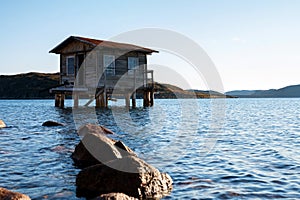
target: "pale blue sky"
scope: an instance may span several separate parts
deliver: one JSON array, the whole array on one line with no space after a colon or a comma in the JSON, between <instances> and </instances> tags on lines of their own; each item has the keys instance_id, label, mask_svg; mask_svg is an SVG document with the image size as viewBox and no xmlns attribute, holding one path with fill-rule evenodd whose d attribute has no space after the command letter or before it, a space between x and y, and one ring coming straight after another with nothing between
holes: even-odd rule
<instances>
[{"instance_id":1,"label":"pale blue sky","mask_svg":"<svg viewBox=\"0 0 300 200\"><path fill-rule=\"evenodd\" d=\"M195 0L186 1L166 0L136 1L132 0L126 1L105 1L95 0L91 1L61 0L42 1L0 0L0 12L1 42L0 49L1 53L0 74L13 74L33 71L44 72L58 72L58 56L47 52L71 34L102 39L107 39L123 32L141 28L152 27L167 29L175 31L185 35L199 44L207 53L216 65L222 79L226 91L236 89L261 89L278 88L293 84L300 84L300 0ZM183 67L184 63L172 61L164 53L149 57L149 62L166 65L178 65L177 68ZM190 84L194 88L206 89L194 79Z\"/></svg>"}]
</instances>

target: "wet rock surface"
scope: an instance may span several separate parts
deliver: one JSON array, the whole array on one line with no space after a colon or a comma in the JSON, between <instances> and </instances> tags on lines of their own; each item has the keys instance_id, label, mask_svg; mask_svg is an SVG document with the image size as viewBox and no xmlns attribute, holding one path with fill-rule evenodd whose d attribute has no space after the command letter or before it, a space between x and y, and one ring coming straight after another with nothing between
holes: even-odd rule
<instances>
[{"instance_id":1,"label":"wet rock surface","mask_svg":"<svg viewBox=\"0 0 300 200\"><path fill-rule=\"evenodd\" d=\"M88 133L103 134L115 134L111 130L103 126L98 125L94 124L87 124L82 126L81 126L78 131L78 134L83 137L84 136Z\"/></svg>"},{"instance_id":2,"label":"wet rock surface","mask_svg":"<svg viewBox=\"0 0 300 200\"><path fill-rule=\"evenodd\" d=\"M137 198L131 197L125 194L121 193L108 193L110 194L105 194L99 196L99 197L92 199L95 200L138 200Z\"/></svg>"},{"instance_id":3,"label":"wet rock surface","mask_svg":"<svg viewBox=\"0 0 300 200\"><path fill-rule=\"evenodd\" d=\"M114 146L114 141L102 134L89 133L88 135L87 133L76 147L74 152L71 157L78 166L85 167L97 164L106 162L112 160L117 159L122 157L120 152L118 151L117 147Z\"/></svg>"},{"instance_id":4,"label":"wet rock surface","mask_svg":"<svg viewBox=\"0 0 300 200\"><path fill-rule=\"evenodd\" d=\"M43 123L42 126L52 127L57 126L64 126L64 124L58 122L52 121L47 121Z\"/></svg>"},{"instance_id":5,"label":"wet rock surface","mask_svg":"<svg viewBox=\"0 0 300 200\"><path fill-rule=\"evenodd\" d=\"M0 128L5 128L6 126L6 125L3 120L0 120Z\"/></svg>"},{"instance_id":6,"label":"wet rock surface","mask_svg":"<svg viewBox=\"0 0 300 200\"><path fill-rule=\"evenodd\" d=\"M80 142L75 148L75 149L71 156L74 161L76 165L83 168L97 164L103 163L120 158L131 155L136 156L136 154L128 147L120 141L116 141L110 138L106 137L105 132L97 132L97 133L93 132L85 133L84 136Z\"/></svg>"},{"instance_id":7,"label":"wet rock surface","mask_svg":"<svg viewBox=\"0 0 300 200\"><path fill-rule=\"evenodd\" d=\"M121 141L116 141L107 137L106 133L99 127L84 126L79 129L79 134L84 136L73 152L72 157L76 165L84 169L77 175L76 182L76 193L78 197L94 198L99 199L159 199L169 194L172 189L172 179L168 174L162 173L157 169L138 157L134 152Z\"/></svg>"},{"instance_id":8,"label":"wet rock surface","mask_svg":"<svg viewBox=\"0 0 300 200\"><path fill-rule=\"evenodd\" d=\"M30 197L24 194L23 194L16 192L11 191L4 188L1 188L0 186L0 199L3 200L30 200Z\"/></svg>"},{"instance_id":9,"label":"wet rock surface","mask_svg":"<svg viewBox=\"0 0 300 200\"><path fill-rule=\"evenodd\" d=\"M104 164L99 164L83 169L78 175L76 181L77 191L77 196L82 197L87 197L89 198L112 192L124 193L129 196L141 199L159 199L168 194L172 188L172 180L170 176L160 172L155 168L139 158L132 156L114 160Z\"/></svg>"},{"instance_id":10,"label":"wet rock surface","mask_svg":"<svg viewBox=\"0 0 300 200\"><path fill-rule=\"evenodd\" d=\"M76 195L79 197L85 197L89 199L114 199L118 200L151 199L159 199L170 193L172 189L172 180L170 176L161 172L141 159L137 157L134 151L127 146L121 141L117 141L106 136L115 133L104 127L92 124L88 124L81 127L78 132L82 139L75 149L71 156L77 166L84 169L77 175L76 182ZM26 195L10 191L0 187L0 200L26 200L31 199ZM42 126L63 126L63 124L52 121L45 121ZM56 146L51 149L56 152L60 152L66 149L62 146ZM2 121L5 126L5 123L0 119L0 126Z\"/></svg>"}]
</instances>

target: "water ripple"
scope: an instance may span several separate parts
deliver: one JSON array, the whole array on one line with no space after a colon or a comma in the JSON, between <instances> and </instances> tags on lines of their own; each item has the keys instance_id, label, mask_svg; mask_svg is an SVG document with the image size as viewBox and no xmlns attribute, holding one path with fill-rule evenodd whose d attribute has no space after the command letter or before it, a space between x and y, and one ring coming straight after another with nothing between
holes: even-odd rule
<instances>
[{"instance_id":1,"label":"water ripple","mask_svg":"<svg viewBox=\"0 0 300 200\"><path fill-rule=\"evenodd\" d=\"M6 122L8 128L0 129L0 167L1 185L29 195L34 199L77 199L75 193L75 178L79 170L74 166L70 156L75 146L79 141L76 131L75 118L82 123L93 122L97 121L117 133L113 138L122 140L141 157L151 164L163 171L168 172L174 180L174 188L172 194L164 199L272 199L277 198L300 199L300 143L299 139L300 131L300 99L227 99L226 106L221 132L215 126L212 106L219 100L197 100L198 108L186 112L178 100L156 100L154 108L141 108L130 111L129 116L125 109L116 107L112 109L78 109L75 116L70 108L62 110L54 108L52 100L12 101L0 100L0 118ZM68 125L64 127L42 127L41 124L47 120L53 120ZM183 100L185 106L193 108L195 101ZM119 122L114 120L113 113L117 113ZM73 103L67 99L66 103L69 107ZM207 146L207 142L215 142L214 145Z\"/></svg>"}]
</instances>

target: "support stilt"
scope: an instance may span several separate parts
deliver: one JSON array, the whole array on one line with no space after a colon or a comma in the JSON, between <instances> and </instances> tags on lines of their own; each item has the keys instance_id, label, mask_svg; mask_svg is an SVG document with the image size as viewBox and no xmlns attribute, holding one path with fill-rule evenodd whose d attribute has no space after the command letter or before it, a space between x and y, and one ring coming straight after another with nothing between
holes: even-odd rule
<instances>
[{"instance_id":1,"label":"support stilt","mask_svg":"<svg viewBox=\"0 0 300 200\"><path fill-rule=\"evenodd\" d=\"M130 94L126 94L124 95L125 99L125 104L126 108L130 108Z\"/></svg>"},{"instance_id":2,"label":"support stilt","mask_svg":"<svg viewBox=\"0 0 300 200\"><path fill-rule=\"evenodd\" d=\"M64 108L64 106L65 94L61 94L60 97L60 103L59 107L62 108Z\"/></svg>"},{"instance_id":3,"label":"support stilt","mask_svg":"<svg viewBox=\"0 0 300 200\"><path fill-rule=\"evenodd\" d=\"M154 105L154 94L152 89L149 93L149 98L150 96L149 103L151 107Z\"/></svg>"},{"instance_id":4,"label":"support stilt","mask_svg":"<svg viewBox=\"0 0 300 200\"><path fill-rule=\"evenodd\" d=\"M97 98L97 96L95 97L96 103L96 108L100 108L101 107L101 103L100 94Z\"/></svg>"},{"instance_id":5,"label":"support stilt","mask_svg":"<svg viewBox=\"0 0 300 200\"><path fill-rule=\"evenodd\" d=\"M104 94L102 94L99 96L100 100L100 107L103 107L101 108L105 107L105 103Z\"/></svg>"},{"instance_id":6,"label":"support stilt","mask_svg":"<svg viewBox=\"0 0 300 200\"><path fill-rule=\"evenodd\" d=\"M73 107L76 108L78 108L79 104L79 95L75 93L73 96L74 100L73 98L74 103Z\"/></svg>"},{"instance_id":7,"label":"support stilt","mask_svg":"<svg viewBox=\"0 0 300 200\"><path fill-rule=\"evenodd\" d=\"M135 91L132 95L132 108L136 108L136 93Z\"/></svg>"},{"instance_id":8,"label":"support stilt","mask_svg":"<svg viewBox=\"0 0 300 200\"><path fill-rule=\"evenodd\" d=\"M58 99L60 98L59 94L55 94L55 107L59 107L60 100Z\"/></svg>"},{"instance_id":9,"label":"support stilt","mask_svg":"<svg viewBox=\"0 0 300 200\"><path fill-rule=\"evenodd\" d=\"M103 95L104 104L104 107L107 108L108 106L108 97L107 92L105 87Z\"/></svg>"},{"instance_id":10,"label":"support stilt","mask_svg":"<svg viewBox=\"0 0 300 200\"><path fill-rule=\"evenodd\" d=\"M55 107L64 108L64 106L65 94L55 94Z\"/></svg>"},{"instance_id":11,"label":"support stilt","mask_svg":"<svg viewBox=\"0 0 300 200\"><path fill-rule=\"evenodd\" d=\"M145 107L149 107L150 105L150 92L146 90L145 92L144 90L143 103L144 108Z\"/></svg>"}]
</instances>

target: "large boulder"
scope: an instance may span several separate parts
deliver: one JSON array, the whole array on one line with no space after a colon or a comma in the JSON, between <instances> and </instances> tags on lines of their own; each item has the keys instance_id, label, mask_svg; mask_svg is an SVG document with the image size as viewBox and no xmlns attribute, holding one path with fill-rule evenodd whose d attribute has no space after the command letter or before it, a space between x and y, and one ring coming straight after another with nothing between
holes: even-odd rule
<instances>
[{"instance_id":1,"label":"large boulder","mask_svg":"<svg viewBox=\"0 0 300 200\"><path fill-rule=\"evenodd\" d=\"M47 121L43 123L42 126L52 127L55 126L64 126L64 124L58 122L52 121Z\"/></svg>"},{"instance_id":2,"label":"large boulder","mask_svg":"<svg viewBox=\"0 0 300 200\"><path fill-rule=\"evenodd\" d=\"M90 133L85 135L78 145L76 146L74 151L72 155L71 156L75 163L76 164L80 166L84 167L97 164L106 162L108 161L117 159L122 157L121 153L118 150L116 146L114 146L114 142L103 134L100 134Z\"/></svg>"},{"instance_id":3,"label":"large boulder","mask_svg":"<svg viewBox=\"0 0 300 200\"><path fill-rule=\"evenodd\" d=\"M83 137L84 136L88 133L105 134L115 134L111 130L105 127L99 125L93 124L89 124L91 123L84 125L79 128L78 133L79 135Z\"/></svg>"},{"instance_id":4,"label":"large boulder","mask_svg":"<svg viewBox=\"0 0 300 200\"><path fill-rule=\"evenodd\" d=\"M11 191L4 188L1 188L0 186L0 199L3 200L30 200L29 196L16 192Z\"/></svg>"},{"instance_id":5,"label":"large boulder","mask_svg":"<svg viewBox=\"0 0 300 200\"><path fill-rule=\"evenodd\" d=\"M71 156L77 166L81 167L85 167L97 164L103 163L130 155L136 155L133 151L123 143L120 141L116 141L107 137L103 134L97 133L85 133L85 135L78 145L76 146L74 151Z\"/></svg>"},{"instance_id":6,"label":"large boulder","mask_svg":"<svg viewBox=\"0 0 300 200\"><path fill-rule=\"evenodd\" d=\"M5 121L0 120L0 128L5 128L6 126L7 125L3 122Z\"/></svg>"},{"instance_id":7,"label":"large boulder","mask_svg":"<svg viewBox=\"0 0 300 200\"><path fill-rule=\"evenodd\" d=\"M134 156L129 156L110 161L104 164L99 164L83 169L78 175L76 181L77 190L76 191L78 197L84 197L91 198L99 196L103 194L107 194L112 192L123 193L129 196L141 199L158 199L170 193L172 189L172 179L168 174L162 173L158 170L139 158Z\"/></svg>"},{"instance_id":8,"label":"large boulder","mask_svg":"<svg viewBox=\"0 0 300 200\"><path fill-rule=\"evenodd\" d=\"M128 195L121 193L108 193L110 194L106 194L100 195L100 196L93 199L94 200L138 200L138 199L133 197L129 197Z\"/></svg>"}]
</instances>

